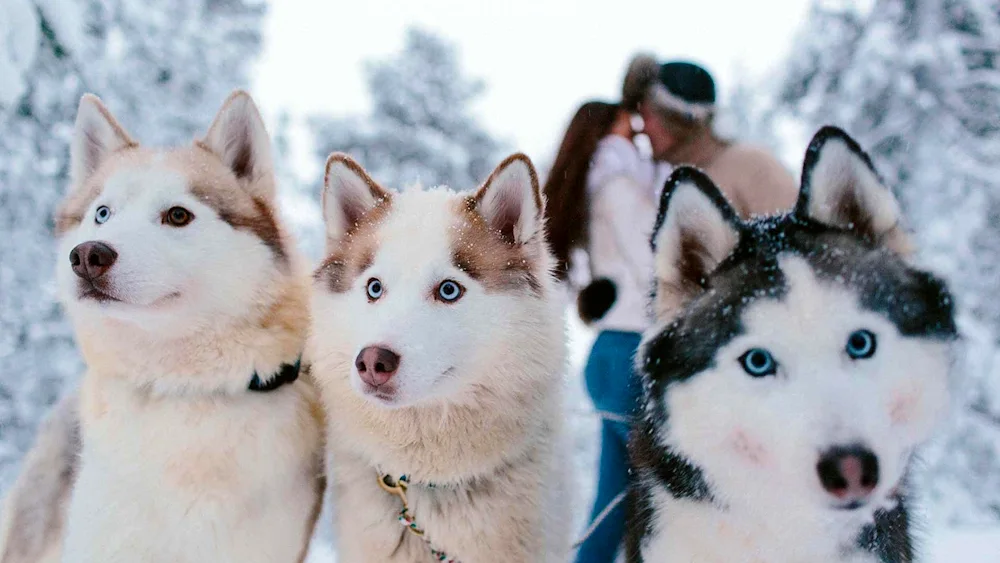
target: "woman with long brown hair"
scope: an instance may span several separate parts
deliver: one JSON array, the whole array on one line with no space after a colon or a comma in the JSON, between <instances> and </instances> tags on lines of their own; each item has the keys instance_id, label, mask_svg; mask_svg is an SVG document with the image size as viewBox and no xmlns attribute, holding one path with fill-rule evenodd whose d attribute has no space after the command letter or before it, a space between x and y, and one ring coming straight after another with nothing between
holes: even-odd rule
<instances>
[{"instance_id":1,"label":"woman with long brown hair","mask_svg":"<svg viewBox=\"0 0 1000 563\"><path fill-rule=\"evenodd\" d=\"M605 419L602 423L602 447L597 492L593 509L593 522L626 487L628 472L627 445L628 419L635 413L641 389L631 366L642 332L649 323L646 305L652 277L652 256L648 240L655 218L659 190L670 167L641 157L634 141L630 114L618 105L593 100L580 107L570 123L544 188L547 202L547 234L557 262L557 274L565 281L575 269L574 256L583 250L588 256L591 283L580 292L577 301L581 318L599 331L584 370L589 395ZM624 513L620 505L604 516L578 551L577 563L612 563L623 536Z\"/></svg>"}]
</instances>

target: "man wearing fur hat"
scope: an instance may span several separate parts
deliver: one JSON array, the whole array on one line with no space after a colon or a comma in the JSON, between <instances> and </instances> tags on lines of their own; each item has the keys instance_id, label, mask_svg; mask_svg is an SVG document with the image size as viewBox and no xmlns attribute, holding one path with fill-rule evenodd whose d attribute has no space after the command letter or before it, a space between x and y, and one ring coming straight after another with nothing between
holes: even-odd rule
<instances>
[{"instance_id":1,"label":"man wearing fur hat","mask_svg":"<svg viewBox=\"0 0 1000 563\"><path fill-rule=\"evenodd\" d=\"M798 190L794 178L773 156L758 148L721 139L714 132L712 126L715 113L716 92L713 77L700 66L686 62L658 63L649 55L638 55L630 62L623 85L622 106L629 111L638 112L644 120L644 133L648 136L654 159L675 165L693 165L704 170L723 191L737 211L743 216L775 214L794 206Z\"/></svg>"}]
</instances>

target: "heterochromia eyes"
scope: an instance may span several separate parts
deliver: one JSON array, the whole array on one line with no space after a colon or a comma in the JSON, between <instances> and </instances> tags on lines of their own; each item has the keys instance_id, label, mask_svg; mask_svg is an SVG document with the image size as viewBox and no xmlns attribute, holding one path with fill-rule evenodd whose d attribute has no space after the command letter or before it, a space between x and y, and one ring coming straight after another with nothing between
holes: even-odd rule
<instances>
[{"instance_id":1,"label":"heterochromia eyes","mask_svg":"<svg viewBox=\"0 0 1000 563\"><path fill-rule=\"evenodd\" d=\"M376 278L371 278L368 282L366 288L367 295L370 301L376 301L382 296L384 289L381 281Z\"/></svg>"},{"instance_id":2,"label":"heterochromia eyes","mask_svg":"<svg viewBox=\"0 0 1000 563\"><path fill-rule=\"evenodd\" d=\"M739 359L740 364L746 373L754 377L763 377L776 374L777 367L777 363L769 351L762 348L753 348L744 353Z\"/></svg>"},{"instance_id":3,"label":"heterochromia eyes","mask_svg":"<svg viewBox=\"0 0 1000 563\"><path fill-rule=\"evenodd\" d=\"M97 208L95 215L95 222L98 224L102 224L106 222L110 219L112 213L109 207L105 206L101 206Z\"/></svg>"},{"instance_id":4,"label":"heterochromia eyes","mask_svg":"<svg viewBox=\"0 0 1000 563\"><path fill-rule=\"evenodd\" d=\"M440 301L447 303L452 303L458 300L464 293L464 288L456 282L452 280L445 280L439 284L436 294L436 298Z\"/></svg>"},{"instance_id":5,"label":"heterochromia eyes","mask_svg":"<svg viewBox=\"0 0 1000 563\"><path fill-rule=\"evenodd\" d=\"M877 340L875 334L868 330L863 329L853 332L848 338L845 349L849 357L856 360L870 358L875 354L877 346Z\"/></svg>"},{"instance_id":6,"label":"heterochromia eyes","mask_svg":"<svg viewBox=\"0 0 1000 563\"><path fill-rule=\"evenodd\" d=\"M162 214L161 220L162 224L178 227L182 227L187 225L194 219L194 215L186 209L178 206L174 206ZM104 224L109 220L112 214L109 206L101 206L97 208L95 215L95 222L98 224Z\"/></svg>"}]
</instances>

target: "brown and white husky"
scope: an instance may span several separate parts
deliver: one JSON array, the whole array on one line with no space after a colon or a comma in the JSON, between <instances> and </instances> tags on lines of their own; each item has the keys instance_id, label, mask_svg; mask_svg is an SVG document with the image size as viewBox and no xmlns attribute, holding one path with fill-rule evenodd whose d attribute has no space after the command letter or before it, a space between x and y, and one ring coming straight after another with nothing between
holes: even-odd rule
<instances>
[{"instance_id":1,"label":"brown and white husky","mask_svg":"<svg viewBox=\"0 0 1000 563\"><path fill-rule=\"evenodd\" d=\"M335 153L327 161L323 204L328 237L327 258L315 273L312 329L306 353L328 414L330 469L339 555L345 562L419 562L442 561L528 563L563 561L569 556L568 492L562 469L562 380L566 364L563 311L550 272L552 262L543 236L543 202L534 168L523 154L505 160L478 191L459 193L443 188L397 192L380 187L351 158Z\"/></svg>"},{"instance_id":2,"label":"brown and white husky","mask_svg":"<svg viewBox=\"0 0 1000 563\"><path fill-rule=\"evenodd\" d=\"M165 150L145 148L131 138L95 96L85 96L80 103L71 152L71 186L57 216L59 288L87 366L76 405L64 406L68 420L43 436L32 455L41 460L79 454L79 459L61 462L73 482L51 478L41 490L26 488L36 475L26 475L9 497L2 551L4 563L49 541L49 557L60 551L63 562L291 562L303 559L320 505L322 493L321 415L309 382L295 379L309 318L309 284L294 246L278 219L269 138L250 96L237 91L227 99L204 138L189 146ZM62 518L31 519L31 509L52 512L60 494L71 496L63 535L48 528L62 524ZM78 408L81 443L74 446L55 436L72 425Z\"/></svg>"}]
</instances>

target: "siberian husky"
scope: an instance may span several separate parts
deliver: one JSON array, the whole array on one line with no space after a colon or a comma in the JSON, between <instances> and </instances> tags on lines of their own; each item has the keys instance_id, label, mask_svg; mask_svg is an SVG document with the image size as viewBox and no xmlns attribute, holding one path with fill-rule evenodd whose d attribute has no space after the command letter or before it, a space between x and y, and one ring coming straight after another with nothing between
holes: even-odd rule
<instances>
[{"instance_id":1,"label":"siberian husky","mask_svg":"<svg viewBox=\"0 0 1000 563\"><path fill-rule=\"evenodd\" d=\"M689 167L677 170L665 188L654 238L656 277L654 306L659 324L646 333L636 361L645 381L646 408L631 445L635 473L629 490L627 560L650 563L903 563L916 558L906 480L915 448L928 438L948 408L950 347L957 337L952 301L943 282L909 264L898 204L856 142L839 129L827 126L816 134L805 156L799 201L789 214L743 223L708 177Z\"/></svg>"},{"instance_id":2,"label":"siberian husky","mask_svg":"<svg viewBox=\"0 0 1000 563\"><path fill-rule=\"evenodd\" d=\"M87 365L77 405L82 443L78 461L64 461L73 446L53 437L74 425L72 408L64 425L44 433L34 455L55 458L74 475L61 556L63 562L184 562L225 561L286 563L303 559L322 500L322 424L318 400L308 382L296 379L309 318L309 280L291 241L279 223L269 139L250 96L237 91L227 99L204 138L187 147L161 151L140 147L95 96L85 96L80 103L71 150L71 188L57 215L58 251L57 283ZM31 521L27 510L52 511L52 502L66 486L65 478L37 491L25 490L30 477L14 493L10 520ZM54 516L27 528L11 524L6 554L51 535L44 527L60 523Z\"/></svg>"},{"instance_id":3,"label":"siberian husky","mask_svg":"<svg viewBox=\"0 0 1000 563\"><path fill-rule=\"evenodd\" d=\"M327 236L327 257L314 274L313 320L306 354L329 418L329 469L339 558L348 563L458 561L469 563L564 561L570 552L566 479L561 468L562 383L566 360L563 311L550 274L552 263L543 235L543 202L534 168L524 155L509 156L475 193L456 193L445 188L396 192L381 187L346 155L334 154L327 161L323 199Z\"/></svg>"}]
</instances>

